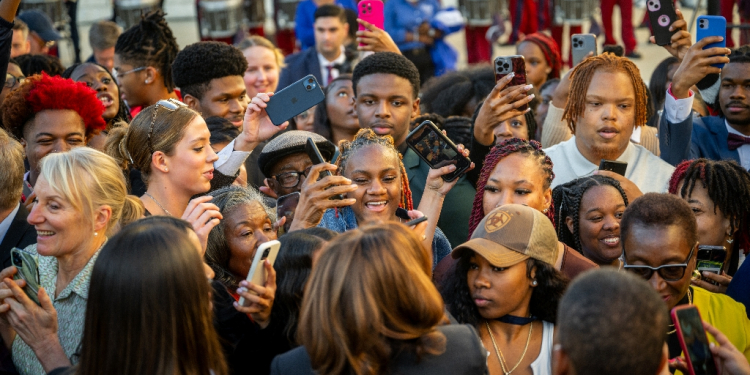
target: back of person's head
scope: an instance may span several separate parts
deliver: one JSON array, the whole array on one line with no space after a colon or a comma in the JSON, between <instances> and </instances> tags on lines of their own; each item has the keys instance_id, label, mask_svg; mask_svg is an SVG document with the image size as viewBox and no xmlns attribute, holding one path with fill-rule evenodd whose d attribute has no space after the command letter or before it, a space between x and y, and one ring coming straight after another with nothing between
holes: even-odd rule
<instances>
[{"instance_id":1,"label":"back of person's head","mask_svg":"<svg viewBox=\"0 0 750 375\"><path fill-rule=\"evenodd\" d=\"M397 222L359 227L335 238L323 251L310 277L303 301L298 334L299 343L305 347L310 356L312 366L318 373L333 374L376 374L387 373L392 354L402 350L415 352L419 355L429 354L436 355L445 351L445 336L435 329L445 319L443 302L430 277L431 267L430 256L412 231Z\"/></svg>"},{"instance_id":2,"label":"back of person's head","mask_svg":"<svg viewBox=\"0 0 750 375\"><path fill-rule=\"evenodd\" d=\"M236 127L226 118L216 116L212 116L205 119L208 128L210 133L210 142L212 145L219 144L227 144L239 136L240 130Z\"/></svg>"},{"instance_id":3,"label":"back of person's head","mask_svg":"<svg viewBox=\"0 0 750 375\"><path fill-rule=\"evenodd\" d=\"M335 238L339 235L339 233L326 228L320 227L314 227L296 231L299 232L304 233L308 235L317 237L324 241L329 242Z\"/></svg>"},{"instance_id":4,"label":"back of person's head","mask_svg":"<svg viewBox=\"0 0 750 375\"><path fill-rule=\"evenodd\" d=\"M648 107L647 88L644 84L637 67L629 58L618 57L610 53L605 53L600 55L586 58L574 68L570 74L571 83L568 100L563 115L563 120L566 120L571 131L575 134L576 121L583 116L586 104L586 96L593 77L596 72L620 72L626 74L632 82L635 95L634 112L634 123L636 127L646 124ZM606 86L607 82L599 82L598 83Z\"/></svg>"},{"instance_id":5,"label":"back of person's head","mask_svg":"<svg viewBox=\"0 0 750 375\"><path fill-rule=\"evenodd\" d=\"M340 20L342 24L347 24L346 14L343 8L337 5L333 4L326 4L320 6L315 10L314 15L314 20L321 18L327 17L331 17L336 18Z\"/></svg>"},{"instance_id":6,"label":"back of person's head","mask_svg":"<svg viewBox=\"0 0 750 375\"><path fill-rule=\"evenodd\" d=\"M465 70L449 73L428 81L422 90L420 103L423 112L437 114L444 117L455 116L473 116L475 106L483 100L491 91L495 85L494 70L488 66L482 66Z\"/></svg>"},{"instance_id":7,"label":"back of person's head","mask_svg":"<svg viewBox=\"0 0 750 375\"><path fill-rule=\"evenodd\" d=\"M177 54L172 65L172 75L174 83L184 94L190 95L201 101L204 95L210 88L211 80L232 76L243 77L248 65L242 51L226 43L213 41L204 41L189 45Z\"/></svg>"},{"instance_id":8,"label":"back of person's head","mask_svg":"<svg viewBox=\"0 0 750 375\"><path fill-rule=\"evenodd\" d=\"M16 56L15 60L24 75L28 77L37 74L45 73L51 76L61 76L65 69L58 57L46 54L23 54L25 55Z\"/></svg>"},{"instance_id":9,"label":"back of person's head","mask_svg":"<svg viewBox=\"0 0 750 375\"><path fill-rule=\"evenodd\" d=\"M555 340L560 346L569 366L566 373L580 375L597 375L601 374L618 375L656 375L662 366L663 348L668 322L668 312L664 303L646 281L630 274L608 269L597 269L583 274L572 282L560 302ZM559 360L559 354L555 354L554 358ZM562 362L557 361L558 369Z\"/></svg>"},{"instance_id":10,"label":"back of person's head","mask_svg":"<svg viewBox=\"0 0 750 375\"><path fill-rule=\"evenodd\" d=\"M357 85L362 78L369 75L378 74L390 74L407 80L411 84L413 98L416 99L419 93L420 83L419 72L414 64L403 55L391 52L378 52L364 58L355 66L352 77L354 96L358 95Z\"/></svg>"},{"instance_id":11,"label":"back of person's head","mask_svg":"<svg viewBox=\"0 0 750 375\"><path fill-rule=\"evenodd\" d=\"M14 208L19 203L22 196L23 186L23 181L25 172L24 163L24 150L21 144L2 129L0 129L0 189L3 193L0 196L0 212Z\"/></svg>"},{"instance_id":12,"label":"back of person's head","mask_svg":"<svg viewBox=\"0 0 750 375\"><path fill-rule=\"evenodd\" d=\"M666 95L666 89L668 81L668 72L673 64L679 64L680 61L675 57L669 56L671 57L666 58L659 63L653 71L648 85L652 101L657 110L662 109Z\"/></svg>"},{"instance_id":13,"label":"back of person's head","mask_svg":"<svg viewBox=\"0 0 750 375\"><path fill-rule=\"evenodd\" d=\"M76 371L78 375L101 374L226 374L227 370L213 322L210 306L210 287L206 280L201 260L198 251L187 251L194 247L185 231L178 227L152 217L130 224L109 240L102 250L92 272L82 341L80 361ZM144 315L144 307L151 310Z\"/></svg>"},{"instance_id":14,"label":"back of person's head","mask_svg":"<svg viewBox=\"0 0 750 375\"><path fill-rule=\"evenodd\" d=\"M165 87L171 92L175 89L172 73L172 64L179 50L176 40L164 17L163 10L157 10L144 15L139 23L127 30L119 36L115 45L115 53L123 63L131 64L135 67L150 66L156 68L162 76Z\"/></svg>"},{"instance_id":15,"label":"back of person's head","mask_svg":"<svg viewBox=\"0 0 750 375\"><path fill-rule=\"evenodd\" d=\"M618 57L622 57L625 55L625 51L623 46L614 44L616 45L603 45L602 48L602 53L610 53Z\"/></svg>"},{"instance_id":16,"label":"back of person's head","mask_svg":"<svg viewBox=\"0 0 750 375\"><path fill-rule=\"evenodd\" d=\"M698 239L696 219L689 205L682 199L673 194L647 193L632 202L625 211L620 223L621 243L624 249L629 238L629 234L634 226L639 226L645 228L676 226L683 230L683 236L689 245L695 244Z\"/></svg>"},{"instance_id":17,"label":"back of person's head","mask_svg":"<svg viewBox=\"0 0 750 375\"><path fill-rule=\"evenodd\" d=\"M121 35L122 31L116 23L106 20L101 20L94 23L89 30L89 42L92 48L100 51L115 47L119 36Z\"/></svg>"},{"instance_id":18,"label":"back of person's head","mask_svg":"<svg viewBox=\"0 0 750 375\"><path fill-rule=\"evenodd\" d=\"M131 217L134 210L142 215L143 211L139 199L128 198L126 184L122 172L111 157L103 153L88 147L79 147L67 152L49 154L41 161L41 177L45 179L51 188L69 202L77 210L93 221L95 217L94 213L100 206L107 206L112 210L106 229L107 235L111 233L122 216Z\"/></svg>"}]
</instances>

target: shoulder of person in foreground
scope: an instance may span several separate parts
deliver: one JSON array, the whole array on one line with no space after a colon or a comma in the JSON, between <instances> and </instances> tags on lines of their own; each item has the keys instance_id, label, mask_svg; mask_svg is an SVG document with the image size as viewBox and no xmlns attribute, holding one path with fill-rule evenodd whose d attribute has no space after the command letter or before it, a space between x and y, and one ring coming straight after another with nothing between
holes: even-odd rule
<instances>
[{"instance_id":1,"label":"shoulder of person in foreground","mask_svg":"<svg viewBox=\"0 0 750 375\"><path fill-rule=\"evenodd\" d=\"M435 356L429 355L423 355L420 360L416 362L413 355L405 355L395 359L393 366L394 372L401 374L429 374L442 373L475 375L486 374L488 370L486 365L487 351L483 346L475 328L469 325L453 324L436 327L446 338L446 347L443 353Z\"/></svg>"},{"instance_id":2,"label":"shoulder of person in foreground","mask_svg":"<svg viewBox=\"0 0 750 375\"><path fill-rule=\"evenodd\" d=\"M274 358L271 365L271 375L314 375L309 356L304 346L300 346L287 352L279 355Z\"/></svg>"}]
</instances>

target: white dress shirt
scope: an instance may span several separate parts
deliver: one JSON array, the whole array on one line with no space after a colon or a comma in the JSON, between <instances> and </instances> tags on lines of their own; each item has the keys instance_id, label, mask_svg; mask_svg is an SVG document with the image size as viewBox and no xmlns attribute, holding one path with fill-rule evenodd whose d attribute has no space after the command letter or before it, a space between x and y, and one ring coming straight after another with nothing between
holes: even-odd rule
<instances>
[{"instance_id":1,"label":"white dress shirt","mask_svg":"<svg viewBox=\"0 0 750 375\"><path fill-rule=\"evenodd\" d=\"M342 45L341 51L338 57L332 61L327 60L321 53L317 53L319 61L321 72L321 80L320 85L327 86L328 80L328 71L327 66L334 65L343 65L346 61L346 56L344 52L344 48ZM339 69L333 68L331 71L332 80L338 77L340 73Z\"/></svg>"}]
</instances>

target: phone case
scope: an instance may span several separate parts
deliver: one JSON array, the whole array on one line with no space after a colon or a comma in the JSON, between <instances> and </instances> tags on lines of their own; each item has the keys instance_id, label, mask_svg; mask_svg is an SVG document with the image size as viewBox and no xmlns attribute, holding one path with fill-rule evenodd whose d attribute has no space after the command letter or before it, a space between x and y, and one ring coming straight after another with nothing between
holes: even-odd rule
<instances>
[{"instance_id":1,"label":"phone case","mask_svg":"<svg viewBox=\"0 0 750 375\"><path fill-rule=\"evenodd\" d=\"M317 146L312 139L313 138L308 138L305 148L306 152L314 165L320 164L325 162ZM325 170L320 172L318 180L332 175L330 171ZM345 199L345 195L339 194L332 197L330 199L340 200Z\"/></svg>"},{"instance_id":2,"label":"phone case","mask_svg":"<svg viewBox=\"0 0 750 375\"><path fill-rule=\"evenodd\" d=\"M698 310L694 305L680 305L671 310L671 314L672 320L675 326L676 332L688 366L688 373L691 375L717 375L718 372L715 360L709 348L709 341Z\"/></svg>"},{"instance_id":3,"label":"phone case","mask_svg":"<svg viewBox=\"0 0 750 375\"><path fill-rule=\"evenodd\" d=\"M720 16L712 16L702 15L697 18L698 27L697 25L696 41L702 40L704 38L710 36L720 36L724 38L723 42L711 43L703 48L707 49L715 47L726 47L726 21L724 17ZM719 68L723 68L724 64L714 64L713 66Z\"/></svg>"},{"instance_id":4,"label":"phone case","mask_svg":"<svg viewBox=\"0 0 750 375\"><path fill-rule=\"evenodd\" d=\"M672 0L647 0L647 8L651 25L657 46L663 46L671 44L671 38L678 30L669 31L669 26L677 20L677 15Z\"/></svg>"},{"instance_id":5,"label":"phone case","mask_svg":"<svg viewBox=\"0 0 750 375\"><path fill-rule=\"evenodd\" d=\"M364 0L358 3L358 18L374 25L382 30L384 29L384 4L379 0ZM360 31L366 30L365 27L359 24L358 29ZM364 46L361 42L359 46Z\"/></svg>"},{"instance_id":6,"label":"phone case","mask_svg":"<svg viewBox=\"0 0 750 375\"><path fill-rule=\"evenodd\" d=\"M430 121L425 121L408 134L406 141L409 147L423 160L434 169L440 168L447 165L452 164L456 165L456 170L441 177L446 181L450 182L461 176L471 165L471 160L459 153L456 145L439 130L435 124Z\"/></svg>"},{"instance_id":7,"label":"phone case","mask_svg":"<svg viewBox=\"0 0 750 375\"><path fill-rule=\"evenodd\" d=\"M575 66L585 59L589 52L593 52L594 57L597 55L597 47L596 36L593 34L574 34L571 38L571 46L572 52L573 66Z\"/></svg>"},{"instance_id":8,"label":"phone case","mask_svg":"<svg viewBox=\"0 0 750 375\"><path fill-rule=\"evenodd\" d=\"M299 202L300 194L299 192L294 192L278 198L276 204L277 219L281 219L282 217L286 217L286 221L283 228L283 232L287 233L289 229L294 218L295 211L297 206Z\"/></svg>"},{"instance_id":9,"label":"phone case","mask_svg":"<svg viewBox=\"0 0 750 375\"><path fill-rule=\"evenodd\" d=\"M513 55L511 56L500 56L495 59L495 78L497 82L504 77L513 72L514 76L508 86L526 85L526 69L524 56L518 55ZM517 109L522 111L528 109L528 104L525 104Z\"/></svg>"},{"instance_id":10,"label":"phone case","mask_svg":"<svg viewBox=\"0 0 750 375\"><path fill-rule=\"evenodd\" d=\"M696 257L696 270L702 273L704 271L720 274L724 266L727 256L727 251L725 247L721 246L714 246L700 245L697 250ZM711 280L704 280L709 282Z\"/></svg>"},{"instance_id":11,"label":"phone case","mask_svg":"<svg viewBox=\"0 0 750 375\"><path fill-rule=\"evenodd\" d=\"M623 162L608 160L602 159L599 166L599 170L611 171L620 175L624 176L627 169L627 163Z\"/></svg>"},{"instance_id":12,"label":"phone case","mask_svg":"<svg viewBox=\"0 0 750 375\"><path fill-rule=\"evenodd\" d=\"M273 265L278 254L281 244L278 240L273 240L261 244L256 251L253 262L250 269L246 280L260 286L264 286L266 281L267 276L263 262L266 259ZM242 306L247 306L245 303L245 299L241 297L238 303Z\"/></svg>"},{"instance_id":13,"label":"phone case","mask_svg":"<svg viewBox=\"0 0 750 375\"><path fill-rule=\"evenodd\" d=\"M16 267L17 271L13 278L15 280L23 279L26 283L26 285L23 289L29 298L36 303L39 304L38 297L38 292L40 285L40 281L38 267L37 256L34 254L18 248L11 248L11 257L12 265Z\"/></svg>"},{"instance_id":14,"label":"phone case","mask_svg":"<svg viewBox=\"0 0 750 375\"><path fill-rule=\"evenodd\" d=\"M274 94L267 103L266 111L273 124L278 126L291 119L297 115L325 100L325 95L314 76L311 74L305 77Z\"/></svg>"}]
</instances>

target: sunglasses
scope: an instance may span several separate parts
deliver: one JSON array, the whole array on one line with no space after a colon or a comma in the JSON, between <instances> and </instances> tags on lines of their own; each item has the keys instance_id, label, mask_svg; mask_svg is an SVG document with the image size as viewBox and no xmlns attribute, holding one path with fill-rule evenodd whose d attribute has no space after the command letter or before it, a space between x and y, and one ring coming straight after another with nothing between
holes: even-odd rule
<instances>
[{"instance_id":1,"label":"sunglasses","mask_svg":"<svg viewBox=\"0 0 750 375\"><path fill-rule=\"evenodd\" d=\"M680 264L668 264L657 267L653 267L645 265L629 265L625 263L623 267L625 270L630 272L647 280L650 280L654 272L657 272L664 281L676 281L680 280L684 277L687 267L697 245L697 242L692 248L686 260Z\"/></svg>"},{"instance_id":2,"label":"sunglasses","mask_svg":"<svg viewBox=\"0 0 750 375\"><path fill-rule=\"evenodd\" d=\"M181 108L187 108L187 105L175 99L169 99L167 100L160 100L153 106L155 107L152 114L152 120L150 124L149 131L147 138L150 154L153 154L154 150L153 145L151 140L156 118L159 108L163 108L171 112L174 112Z\"/></svg>"}]
</instances>

